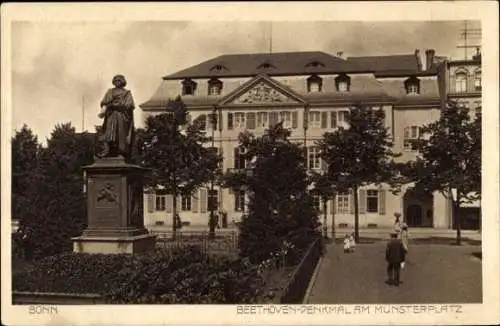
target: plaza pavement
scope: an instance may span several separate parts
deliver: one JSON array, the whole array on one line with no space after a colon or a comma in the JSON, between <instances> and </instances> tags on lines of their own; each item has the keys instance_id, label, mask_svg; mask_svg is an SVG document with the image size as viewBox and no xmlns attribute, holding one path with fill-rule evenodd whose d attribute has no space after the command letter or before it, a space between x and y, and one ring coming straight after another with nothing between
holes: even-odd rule
<instances>
[{"instance_id":1,"label":"plaza pavement","mask_svg":"<svg viewBox=\"0 0 500 326\"><path fill-rule=\"evenodd\" d=\"M344 254L342 244L329 244L325 255L321 261L311 282L310 289L306 295L305 302L313 304L349 304L448 303L480 303L482 299L482 281L481 260L473 254L481 252L481 246L465 245L461 246L430 244L419 244L411 245L405 270L401 272L401 279L403 283L398 287L390 286L385 283L386 277L385 244L382 240L371 244L360 244L354 253Z\"/></svg>"}]
</instances>

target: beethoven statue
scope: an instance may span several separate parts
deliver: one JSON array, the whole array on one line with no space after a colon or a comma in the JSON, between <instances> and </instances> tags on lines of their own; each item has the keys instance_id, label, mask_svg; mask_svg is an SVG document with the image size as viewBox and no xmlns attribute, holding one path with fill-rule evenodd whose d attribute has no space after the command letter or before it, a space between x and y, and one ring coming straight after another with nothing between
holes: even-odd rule
<instances>
[{"instance_id":1,"label":"beethoven statue","mask_svg":"<svg viewBox=\"0 0 500 326\"><path fill-rule=\"evenodd\" d=\"M112 83L115 87L107 91L101 103L101 111L98 115L99 118L104 118L103 124L98 133L96 155L99 158L112 157L120 157L124 159L129 159L132 151L134 136L134 124L133 117L134 103L132 95L130 91L125 89L126 81L124 75L117 75L112 78Z\"/></svg>"}]
</instances>

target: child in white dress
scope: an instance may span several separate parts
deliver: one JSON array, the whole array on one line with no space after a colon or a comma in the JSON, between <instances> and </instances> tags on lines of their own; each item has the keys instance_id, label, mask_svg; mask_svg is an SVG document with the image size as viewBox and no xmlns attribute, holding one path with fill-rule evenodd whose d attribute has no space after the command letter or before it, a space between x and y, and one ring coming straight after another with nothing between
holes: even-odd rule
<instances>
[{"instance_id":1,"label":"child in white dress","mask_svg":"<svg viewBox=\"0 0 500 326\"><path fill-rule=\"evenodd\" d=\"M343 249L344 247L344 252L346 253L350 252L350 238L348 234L346 234L344 240L344 245Z\"/></svg>"}]
</instances>

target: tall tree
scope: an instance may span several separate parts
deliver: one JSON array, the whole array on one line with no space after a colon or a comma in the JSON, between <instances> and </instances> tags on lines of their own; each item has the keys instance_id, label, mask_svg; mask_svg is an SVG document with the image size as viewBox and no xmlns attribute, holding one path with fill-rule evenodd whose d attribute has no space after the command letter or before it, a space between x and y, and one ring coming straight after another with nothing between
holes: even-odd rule
<instances>
[{"instance_id":1,"label":"tall tree","mask_svg":"<svg viewBox=\"0 0 500 326\"><path fill-rule=\"evenodd\" d=\"M302 249L310 243L311 239L318 235L317 229L318 225L317 216L307 189L311 182L307 175L303 149L289 140L290 132L279 124L266 131L262 137L256 137L247 131L239 136L240 146L244 153L243 157L249 164L248 169L225 174L225 186L237 191L244 190L249 198L248 213L244 218L240 227L239 245L241 255L249 258L256 263L269 258L270 253L279 251L284 243L291 243L298 248Z\"/></svg>"},{"instance_id":2,"label":"tall tree","mask_svg":"<svg viewBox=\"0 0 500 326\"><path fill-rule=\"evenodd\" d=\"M210 181L212 176L219 173L219 163L221 158L217 153L206 146L211 139L205 135L202 124L207 120L195 119L192 124L188 123L187 117L188 111L179 96L178 98L168 103L168 113L147 117L144 131L139 135L141 144L141 160L144 166L153 170L147 183L150 188L156 191L163 191L173 196L173 207L172 226L174 238L177 228L176 217L177 207L177 195L190 196L202 185Z\"/></svg>"},{"instance_id":3,"label":"tall tree","mask_svg":"<svg viewBox=\"0 0 500 326\"><path fill-rule=\"evenodd\" d=\"M47 142L47 147L41 151L39 159L39 172L26 192L30 199L26 215L20 222L18 233L18 239L28 257L40 257L72 250L72 237L80 235L86 223L85 197L83 193L83 175L81 167L92 162L93 136L87 133L77 134L74 129L69 123L56 126Z\"/></svg>"},{"instance_id":4,"label":"tall tree","mask_svg":"<svg viewBox=\"0 0 500 326\"><path fill-rule=\"evenodd\" d=\"M449 101L444 108L438 120L422 127L420 133L424 136L414 142L419 154L416 161L408 163L407 171L416 183L417 191L433 192L438 191L453 202L454 222L457 232L457 244L461 245L461 228L460 205L480 198L481 180L481 114L471 117L470 109L459 105L455 102Z\"/></svg>"},{"instance_id":5,"label":"tall tree","mask_svg":"<svg viewBox=\"0 0 500 326\"><path fill-rule=\"evenodd\" d=\"M393 153L392 148L393 144L387 128L384 126L385 116L384 111L358 104L349 111L346 117L347 127L342 127L331 133L325 133L322 139L317 142L322 158L328 167L325 177L331 185L339 183L352 190L354 201L354 214L355 238L359 241L359 218L358 191L360 187L371 184L378 184L391 181L395 173L393 159L401 154Z\"/></svg>"},{"instance_id":6,"label":"tall tree","mask_svg":"<svg viewBox=\"0 0 500 326\"><path fill-rule=\"evenodd\" d=\"M11 141L12 159L12 217L15 219L22 219L25 214L25 210L30 200L27 196L28 190L35 180L39 171L38 166L40 153L42 149L37 137L27 125L23 125L21 129L17 131Z\"/></svg>"}]
</instances>

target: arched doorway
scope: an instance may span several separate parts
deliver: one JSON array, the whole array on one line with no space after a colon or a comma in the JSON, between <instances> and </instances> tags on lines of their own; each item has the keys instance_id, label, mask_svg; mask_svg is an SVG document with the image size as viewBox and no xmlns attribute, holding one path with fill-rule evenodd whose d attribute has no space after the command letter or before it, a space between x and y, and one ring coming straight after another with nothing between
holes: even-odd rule
<instances>
[{"instance_id":1,"label":"arched doorway","mask_svg":"<svg viewBox=\"0 0 500 326\"><path fill-rule=\"evenodd\" d=\"M406 191L406 192L403 198L404 204L404 211L403 220L407 223L409 227L433 227L433 194L417 194L412 187Z\"/></svg>"}]
</instances>

